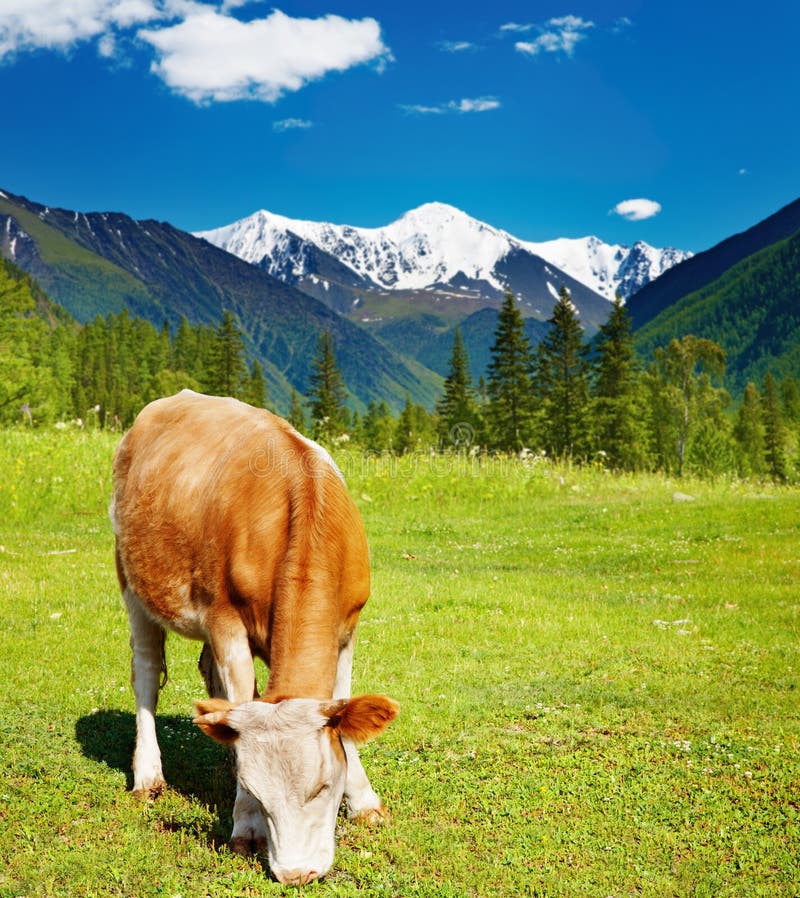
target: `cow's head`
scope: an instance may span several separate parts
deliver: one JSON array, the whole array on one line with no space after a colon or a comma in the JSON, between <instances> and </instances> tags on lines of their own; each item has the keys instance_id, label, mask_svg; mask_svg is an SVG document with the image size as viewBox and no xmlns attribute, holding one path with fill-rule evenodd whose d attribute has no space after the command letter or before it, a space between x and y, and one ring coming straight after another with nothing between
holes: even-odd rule
<instances>
[{"instance_id":1,"label":"cow's head","mask_svg":"<svg viewBox=\"0 0 800 898\"><path fill-rule=\"evenodd\" d=\"M257 700L235 705L216 698L196 703L198 715L193 721L212 738L236 748L238 780L241 786L260 802L267 822L269 863L272 873L281 881L286 881L290 871L301 883L325 876L333 862L335 823L345 787L347 764L342 738L361 743L380 734L397 714L398 706L393 700L379 695L365 695L348 699L321 701L314 699L286 699L273 703Z\"/></svg>"}]
</instances>

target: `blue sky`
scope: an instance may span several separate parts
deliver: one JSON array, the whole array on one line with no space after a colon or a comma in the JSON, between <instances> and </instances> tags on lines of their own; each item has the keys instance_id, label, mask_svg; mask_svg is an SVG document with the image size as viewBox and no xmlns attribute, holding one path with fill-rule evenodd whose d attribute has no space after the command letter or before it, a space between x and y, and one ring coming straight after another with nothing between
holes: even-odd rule
<instances>
[{"instance_id":1,"label":"blue sky","mask_svg":"<svg viewBox=\"0 0 800 898\"><path fill-rule=\"evenodd\" d=\"M442 200L528 241L595 234L606 241L630 243L637 239L699 251L760 220L800 195L800 5L794 2L716 3L609 0L602 2L408 2L205 0L0 0L0 187L53 206L89 211L122 211L139 218L156 218L190 231L221 226L263 207L288 216L371 226L385 224L422 202Z\"/></svg>"}]
</instances>

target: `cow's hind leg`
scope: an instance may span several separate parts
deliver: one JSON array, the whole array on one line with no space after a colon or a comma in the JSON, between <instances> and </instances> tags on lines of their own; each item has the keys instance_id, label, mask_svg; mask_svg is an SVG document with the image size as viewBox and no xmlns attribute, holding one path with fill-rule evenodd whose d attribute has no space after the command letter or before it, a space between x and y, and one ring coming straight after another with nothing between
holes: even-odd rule
<instances>
[{"instance_id":1,"label":"cow's hind leg","mask_svg":"<svg viewBox=\"0 0 800 898\"><path fill-rule=\"evenodd\" d=\"M165 632L145 611L137 595L127 585L122 592L128 610L130 629L132 683L136 702L136 738L133 762L133 793L138 798L153 798L163 790L165 783L162 771L161 756L156 734L155 717L158 695L166 670L164 650Z\"/></svg>"},{"instance_id":2,"label":"cow's hind leg","mask_svg":"<svg viewBox=\"0 0 800 898\"><path fill-rule=\"evenodd\" d=\"M210 698L227 698L227 694L216 664L214 660L212 648L208 643L204 643L198 663L198 668L204 680L207 692Z\"/></svg>"},{"instance_id":3,"label":"cow's hind leg","mask_svg":"<svg viewBox=\"0 0 800 898\"><path fill-rule=\"evenodd\" d=\"M350 818L371 824L383 823L389 819L389 813L385 806L373 789L361 762L356 745L350 739L342 739L348 763L345 793ZM340 650L335 681L333 698L349 698L351 694L352 666L355 641L355 632Z\"/></svg>"}]
</instances>

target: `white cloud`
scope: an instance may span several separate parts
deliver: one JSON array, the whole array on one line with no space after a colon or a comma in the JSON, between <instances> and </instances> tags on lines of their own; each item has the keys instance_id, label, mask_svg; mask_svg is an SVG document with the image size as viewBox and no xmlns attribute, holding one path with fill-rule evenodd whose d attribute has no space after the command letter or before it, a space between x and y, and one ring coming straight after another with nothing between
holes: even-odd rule
<instances>
[{"instance_id":1,"label":"white cloud","mask_svg":"<svg viewBox=\"0 0 800 898\"><path fill-rule=\"evenodd\" d=\"M528 55L537 55L542 52L563 52L567 55L572 55L575 45L586 36L585 32L594 26L593 22L571 14L552 18L542 25L510 22L500 26L500 32L523 34L538 30L539 35L531 40L515 42L515 50Z\"/></svg>"},{"instance_id":2,"label":"white cloud","mask_svg":"<svg viewBox=\"0 0 800 898\"><path fill-rule=\"evenodd\" d=\"M42 49L66 51L81 42L96 40L99 56L110 60L118 54L119 37L135 35L156 53L150 69L174 91L198 103L251 98L273 103L284 93L296 90L328 73L371 62L379 68L393 58L382 40L380 24L373 18L353 20L334 15L317 18L293 18L276 9L266 17L242 21L230 13L253 0L216 0L212 3L189 0L0 0L0 62L20 52Z\"/></svg>"},{"instance_id":3,"label":"white cloud","mask_svg":"<svg viewBox=\"0 0 800 898\"><path fill-rule=\"evenodd\" d=\"M503 32L526 33L532 30L536 27L534 24L519 24L514 22L510 22L500 26L500 31Z\"/></svg>"},{"instance_id":4,"label":"white cloud","mask_svg":"<svg viewBox=\"0 0 800 898\"><path fill-rule=\"evenodd\" d=\"M313 127L313 122L309 120L297 118L289 118L273 122L273 131L280 132L297 129L304 130L309 129Z\"/></svg>"},{"instance_id":5,"label":"white cloud","mask_svg":"<svg viewBox=\"0 0 800 898\"><path fill-rule=\"evenodd\" d=\"M636 198L623 201L619 203L611 210L610 214L616 214L630 221L641 221L652 217L658 214L662 209L661 205L657 202L649 199L641 198Z\"/></svg>"},{"instance_id":6,"label":"white cloud","mask_svg":"<svg viewBox=\"0 0 800 898\"><path fill-rule=\"evenodd\" d=\"M441 41L438 45L440 49L446 52L456 53L476 49L476 45L474 43L467 41Z\"/></svg>"},{"instance_id":7,"label":"white cloud","mask_svg":"<svg viewBox=\"0 0 800 898\"><path fill-rule=\"evenodd\" d=\"M0 60L15 53L43 48L65 51L78 43L108 34L113 28L127 28L155 21L164 15L161 4L150 0L40 0L0 0Z\"/></svg>"},{"instance_id":8,"label":"white cloud","mask_svg":"<svg viewBox=\"0 0 800 898\"><path fill-rule=\"evenodd\" d=\"M481 112L490 111L499 108L501 104L495 97L481 97L473 99L463 99L458 102L457 107L457 112Z\"/></svg>"},{"instance_id":9,"label":"white cloud","mask_svg":"<svg viewBox=\"0 0 800 898\"><path fill-rule=\"evenodd\" d=\"M193 8L182 21L169 27L139 30L138 36L156 50L158 58L150 68L174 91L196 102L254 99L273 103L284 93L294 91L332 71L343 71L353 66L373 61L380 66L392 58L381 38L380 24L374 19L349 20L332 14L316 19L292 18L275 9L267 18L245 22L219 13L212 7L192 4Z\"/></svg>"},{"instance_id":10,"label":"white cloud","mask_svg":"<svg viewBox=\"0 0 800 898\"><path fill-rule=\"evenodd\" d=\"M419 104L403 105L399 107L409 114L433 114L438 115L452 113L462 114L472 112L484 112L494 110L502 105L496 97L480 97L470 99L452 100L442 104L432 106Z\"/></svg>"},{"instance_id":11,"label":"white cloud","mask_svg":"<svg viewBox=\"0 0 800 898\"><path fill-rule=\"evenodd\" d=\"M98 40L98 52L101 57L110 59L115 55L116 49L116 40L113 33L106 33Z\"/></svg>"},{"instance_id":12,"label":"white cloud","mask_svg":"<svg viewBox=\"0 0 800 898\"><path fill-rule=\"evenodd\" d=\"M537 28L541 33L531 41L519 41L515 43L515 48L518 52L534 56L542 52L564 52L568 57L572 55L575 45L586 37L586 31L594 26L594 22L586 20L574 15L550 18L544 26L530 26L530 29ZM524 26L516 26L512 29L518 32L526 30ZM502 26L507 30L513 30L507 26Z\"/></svg>"},{"instance_id":13,"label":"white cloud","mask_svg":"<svg viewBox=\"0 0 800 898\"><path fill-rule=\"evenodd\" d=\"M740 168L737 173L741 176L748 175L750 171L746 168Z\"/></svg>"}]
</instances>

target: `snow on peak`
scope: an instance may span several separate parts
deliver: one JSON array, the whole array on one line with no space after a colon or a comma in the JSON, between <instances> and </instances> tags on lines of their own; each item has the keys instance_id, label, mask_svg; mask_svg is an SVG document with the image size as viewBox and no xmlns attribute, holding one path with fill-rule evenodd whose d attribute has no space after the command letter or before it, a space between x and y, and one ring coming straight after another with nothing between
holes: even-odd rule
<instances>
[{"instance_id":1,"label":"snow on peak","mask_svg":"<svg viewBox=\"0 0 800 898\"><path fill-rule=\"evenodd\" d=\"M608 244L593 236L576 239L563 238L539 243L521 241L506 232L478 220L459 209L443 202L429 202L410 210L385 227L369 228L293 219L264 210L226 226L196 235L284 279L289 272L296 278L308 273L306 248L309 243L331 255L363 279L385 290L420 289L449 282L457 276L486 282L498 291L507 287L496 271L498 263L514 249L533 253L609 300L618 292L625 299L673 265L692 255L678 250L658 250L639 240L633 247Z\"/></svg>"},{"instance_id":2,"label":"snow on peak","mask_svg":"<svg viewBox=\"0 0 800 898\"><path fill-rule=\"evenodd\" d=\"M286 248L292 234L328 252L360 276L382 287L393 289L419 289L434 284L447 282L460 273L471 279L488 281L495 289L503 289L493 273L494 266L517 243L509 235L474 219L455 207L433 201L411 210L386 227L366 228L289 219L263 210L223 228L196 234L252 263L263 265L268 270L279 265L277 258Z\"/></svg>"},{"instance_id":3,"label":"snow on peak","mask_svg":"<svg viewBox=\"0 0 800 898\"><path fill-rule=\"evenodd\" d=\"M632 247L616 244L608 244L594 236L574 239L563 238L537 243L525 242L525 248L566 272L574 278L609 300L613 300L617 292L625 301L636 291L674 265L690 257L692 253L674 249L657 249L642 241L637 241Z\"/></svg>"}]
</instances>

